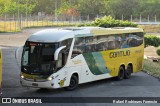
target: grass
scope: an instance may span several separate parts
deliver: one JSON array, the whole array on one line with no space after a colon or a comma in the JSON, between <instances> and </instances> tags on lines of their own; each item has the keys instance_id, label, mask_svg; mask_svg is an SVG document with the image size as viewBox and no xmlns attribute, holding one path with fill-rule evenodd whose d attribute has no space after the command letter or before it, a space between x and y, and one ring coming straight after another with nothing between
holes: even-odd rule
<instances>
[{"instance_id":1,"label":"grass","mask_svg":"<svg viewBox=\"0 0 160 106\"><path fill-rule=\"evenodd\" d=\"M139 25L138 27L142 28L143 30L144 28L144 32L149 33L160 33L160 25Z\"/></svg>"},{"instance_id":2,"label":"grass","mask_svg":"<svg viewBox=\"0 0 160 106\"><path fill-rule=\"evenodd\" d=\"M145 72L155 77L160 78L160 63L153 62L148 60L144 60L144 72Z\"/></svg>"},{"instance_id":3,"label":"grass","mask_svg":"<svg viewBox=\"0 0 160 106\"><path fill-rule=\"evenodd\" d=\"M43 27L47 27L58 26L56 27L61 26L74 26L79 23L71 22L58 22L44 21L22 21L21 23L21 27L24 28L30 28ZM19 32L20 30L18 21L7 21L3 22L5 21L0 21L0 32Z\"/></svg>"},{"instance_id":4,"label":"grass","mask_svg":"<svg viewBox=\"0 0 160 106\"><path fill-rule=\"evenodd\" d=\"M18 27L18 22L6 22L0 21L0 32L19 32L20 30Z\"/></svg>"}]
</instances>

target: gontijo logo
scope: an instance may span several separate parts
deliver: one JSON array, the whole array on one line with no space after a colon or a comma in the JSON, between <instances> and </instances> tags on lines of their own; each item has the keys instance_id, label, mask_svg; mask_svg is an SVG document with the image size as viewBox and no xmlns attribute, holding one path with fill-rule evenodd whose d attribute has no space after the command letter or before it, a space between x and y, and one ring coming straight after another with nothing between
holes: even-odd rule
<instances>
[{"instance_id":1,"label":"gontijo logo","mask_svg":"<svg viewBox=\"0 0 160 106\"><path fill-rule=\"evenodd\" d=\"M125 50L127 51L123 51L111 52L109 56L111 58L115 58L125 56L130 56L130 50Z\"/></svg>"}]
</instances>

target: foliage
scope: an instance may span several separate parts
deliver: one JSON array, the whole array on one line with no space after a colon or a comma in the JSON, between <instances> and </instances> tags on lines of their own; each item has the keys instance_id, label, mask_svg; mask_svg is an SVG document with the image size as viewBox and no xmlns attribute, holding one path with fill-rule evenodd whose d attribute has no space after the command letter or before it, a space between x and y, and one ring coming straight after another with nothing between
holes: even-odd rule
<instances>
[{"instance_id":1,"label":"foliage","mask_svg":"<svg viewBox=\"0 0 160 106\"><path fill-rule=\"evenodd\" d=\"M130 19L130 18L132 14L134 18L139 18L140 14L141 14L142 17L146 17L149 15L154 17L156 14L157 18L157 20L160 16L160 0L0 0L0 15L9 14L17 14L19 8L20 13L22 14L26 14L26 12L32 14L36 14L39 12L43 12L46 14L55 14L53 13L60 14L75 15L86 16L90 16L90 19L92 19L98 15L101 16L107 15L111 15L116 19L121 19L123 14L124 21L125 20Z\"/></svg>"},{"instance_id":2,"label":"foliage","mask_svg":"<svg viewBox=\"0 0 160 106\"><path fill-rule=\"evenodd\" d=\"M145 42L145 47L148 46L153 46L157 47L160 46L160 37L148 35L147 34L144 38Z\"/></svg>"},{"instance_id":3,"label":"foliage","mask_svg":"<svg viewBox=\"0 0 160 106\"><path fill-rule=\"evenodd\" d=\"M108 8L109 14L110 14L116 18L119 19L121 19L123 14L124 17L123 18L126 19L130 19L131 15L133 15L139 3L139 0L110 0L108 3ZM136 12L138 12L137 10ZM140 15L139 13L138 15Z\"/></svg>"},{"instance_id":4,"label":"foliage","mask_svg":"<svg viewBox=\"0 0 160 106\"><path fill-rule=\"evenodd\" d=\"M109 0L79 0L79 5L78 9L81 15L86 16L90 15L88 16L93 17L94 17L98 15L104 15L108 13L107 4Z\"/></svg>"},{"instance_id":5,"label":"foliage","mask_svg":"<svg viewBox=\"0 0 160 106\"><path fill-rule=\"evenodd\" d=\"M160 47L158 47L157 51L156 51L159 56L160 56Z\"/></svg>"},{"instance_id":6,"label":"foliage","mask_svg":"<svg viewBox=\"0 0 160 106\"><path fill-rule=\"evenodd\" d=\"M61 5L60 4L60 0L35 0L36 2L32 4L35 4L35 8L33 10L32 14L36 14L36 16L38 12L44 12L46 14L53 14L53 13L56 8L55 5L56 7L56 2L54 1L57 1L57 4Z\"/></svg>"},{"instance_id":7,"label":"foliage","mask_svg":"<svg viewBox=\"0 0 160 106\"><path fill-rule=\"evenodd\" d=\"M20 14L23 14L32 13L33 10L36 4L35 5L36 0L0 0L0 15L7 14L18 14L18 10Z\"/></svg>"},{"instance_id":8,"label":"foliage","mask_svg":"<svg viewBox=\"0 0 160 106\"><path fill-rule=\"evenodd\" d=\"M56 14L61 15L75 16L78 16L79 14L78 10L77 9L78 5L72 5L69 1L68 3L67 1L63 3L61 7L56 10L55 11Z\"/></svg>"},{"instance_id":9,"label":"foliage","mask_svg":"<svg viewBox=\"0 0 160 106\"><path fill-rule=\"evenodd\" d=\"M78 26L96 26L108 28L109 27L138 27L136 26L138 25L128 21L116 20L110 16L105 16L101 18L96 18L92 23L82 24Z\"/></svg>"}]
</instances>

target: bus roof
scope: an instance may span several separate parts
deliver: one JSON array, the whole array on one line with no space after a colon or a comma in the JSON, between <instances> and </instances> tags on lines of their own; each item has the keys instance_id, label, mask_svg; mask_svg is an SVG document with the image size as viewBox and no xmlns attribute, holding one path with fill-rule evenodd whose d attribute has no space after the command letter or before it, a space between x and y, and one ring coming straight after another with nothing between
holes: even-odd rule
<instances>
[{"instance_id":1,"label":"bus roof","mask_svg":"<svg viewBox=\"0 0 160 106\"><path fill-rule=\"evenodd\" d=\"M127 27L121 27L109 28L93 27L68 27L70 28L55 29L51 29L43 30L33 34L29 37L27 41L38 42L58 42L62 41L66 39L77 37L95 36L102 35L119 34L124 33L128 33L143 32L143 30L139 28Z\"/></svg>"}]
</instances>

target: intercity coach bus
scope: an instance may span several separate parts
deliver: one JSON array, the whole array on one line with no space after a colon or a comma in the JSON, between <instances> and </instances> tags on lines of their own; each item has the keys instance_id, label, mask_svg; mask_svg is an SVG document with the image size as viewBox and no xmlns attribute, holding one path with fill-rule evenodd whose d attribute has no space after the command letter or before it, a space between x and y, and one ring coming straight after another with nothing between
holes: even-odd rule
<instances>
[{"instance_id":1,"label":"intercity coach bus","mask_svg":"<svg viewBox=\"0 0 160 106\"><path fill-rule=\"evenodd\" d=\"M0 48L0 96L2 93L2 52Z\"/></svg>"},{"instance_id":2,"label":"intercity coach bus","mask_svg":"<svg viewBox=\"0 0 160 106\"><path fill-rule=\"evenodd\" d=\"M89 27L79 27L77 28L72 28L52 29L44 30L36 33L30 36L27 40L23 48L21 64L20 82L22 86L42 88L59 88L63 87L67 90L74 90L80 84L93 81L114 77L120 80L124 78L129 79L132 73L137 72L143 69L144 42L143 37L143 30L139 28L125 27L111 28Z\"/></svg>"}]
</instances>

